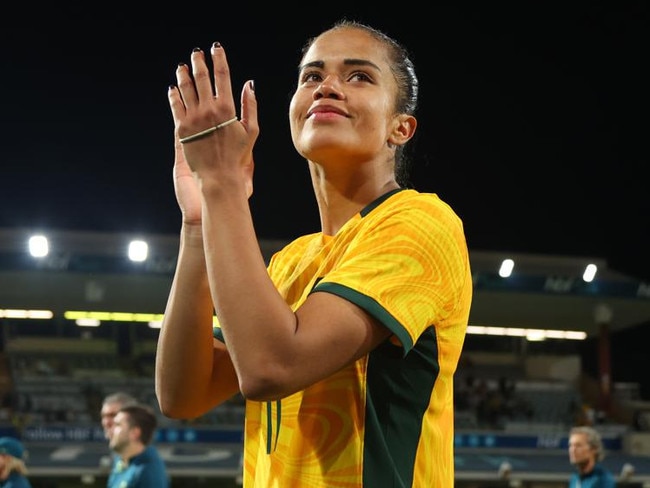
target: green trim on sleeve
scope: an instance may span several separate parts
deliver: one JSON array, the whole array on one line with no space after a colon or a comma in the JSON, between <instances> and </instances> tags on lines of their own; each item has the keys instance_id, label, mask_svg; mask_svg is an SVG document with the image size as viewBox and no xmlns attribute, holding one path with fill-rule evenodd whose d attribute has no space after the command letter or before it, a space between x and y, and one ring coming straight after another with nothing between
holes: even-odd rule
<instances>
[{"instance_id":1,"label":"green trim on sleeve","mask_svg":"<svg viewBox=\"0 0 650 488\"><path fill-rule=\"evenodd\" d=\"M218 340L224 343L225 343L224 336L223 338L223 333L220 327L213 327L213 337Z\"/></svg>"},{"instance_id":2,"label":"green trim on sleeve","mask_svg":"<svg viewBox=\"0 0 650 488\"><path fill-rule=\"evenodd\" d=\"M359 306L376 319L396 335L402 345L404 356L414 346L410 336L401 324L384 308L374 299L355 290L346 286L335 283L327 282L321 282L315 286L312 292L317 291L332 293L345 299Z\"/></svg>"}]
</instances>

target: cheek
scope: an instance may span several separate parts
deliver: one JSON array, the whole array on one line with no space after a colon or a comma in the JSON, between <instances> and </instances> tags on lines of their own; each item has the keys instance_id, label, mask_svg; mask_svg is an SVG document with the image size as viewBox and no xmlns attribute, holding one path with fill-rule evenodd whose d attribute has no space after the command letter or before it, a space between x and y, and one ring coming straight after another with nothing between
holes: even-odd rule
<instances>
[{"instance_id":1,"label":"cheek","mask_svg":"<svg viewBox=\"0 0 650 488\"><path fill-rule=\"evenodd\" d=\"M379 137L384 138L384 135L387 134L390 122L393 118L393 110L384 100L378 100L373 103L371 102L368 103L367 117L364 118L364 123L373 133Z\"/></svg>"},{"instance_id":2,"label":"cheek","mask_svg":"<svg viewBox=\"0 0 650 488\"><path fill-rule=\"evenodd\" d=\"M295 93L290 102L288 115L290 126L290 130L293 143L296 144L299 138L300 133L304 124L304 114L308 108L303 108L303 104Z\"/></svg>"},{"instance_id":3,"label":"cheek","mask_svg":"<svg viewBox=\"0 0 650 488\"><path fill-rule=\"evenodd\" d=\"M290 101L289 108L289 120L292 132L293 132L301 118L301 114L305 112L308 109L303 109L303 103L301 103L297 95L298 94L294 94Z\"/></svg>"}]
</instances>

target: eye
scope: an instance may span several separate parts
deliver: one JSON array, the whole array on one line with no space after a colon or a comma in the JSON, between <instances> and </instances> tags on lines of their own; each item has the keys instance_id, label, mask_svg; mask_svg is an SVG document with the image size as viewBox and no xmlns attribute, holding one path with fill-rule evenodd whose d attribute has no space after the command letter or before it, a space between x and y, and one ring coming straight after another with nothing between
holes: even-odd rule
<instances>
[{"instance_id":1,"label":"eye","mask_svg":"<svg viewBox=\"0 0 650 488\"><path fill-rule=\"evenodd\" d=\"M303 83L316 83L322 81L322 77L320 73L316 71L306 71L301 75L300 82Z\"/></svg>"},{"instance_id":2,"label":"eye","mask_svg":"<svg viewBox=\"0 0 650 488\"><path fill-rule=\"evenodd\" d=\"M348 78L349 81L357 81L368 82L372 82L372 78L366 73L365 72L357 71L358 72L353 72Z\"/></svg>"}]
</instances>

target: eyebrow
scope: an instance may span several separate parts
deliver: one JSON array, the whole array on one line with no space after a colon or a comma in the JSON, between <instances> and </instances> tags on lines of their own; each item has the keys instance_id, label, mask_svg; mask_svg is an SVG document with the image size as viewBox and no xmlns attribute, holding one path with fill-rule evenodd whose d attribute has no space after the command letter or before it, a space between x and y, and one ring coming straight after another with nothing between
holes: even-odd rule
<instances>
[{"instance_id":1,"label":"eyebrow","mask_svg":"<svg viewBox=\"0 0 650 488\"><path fill-rule=\"evenodd\" d=\"M380 67L374 63L370 61L362 59L351 58L347 58L343 60L343 64L347 66L364 66L371 67L381 72ZM298 72L300 72L307 68L313 67L316 68L323 69L325 65L325 61L312 61L298 67Z\"/></svg>"}]
</instances>

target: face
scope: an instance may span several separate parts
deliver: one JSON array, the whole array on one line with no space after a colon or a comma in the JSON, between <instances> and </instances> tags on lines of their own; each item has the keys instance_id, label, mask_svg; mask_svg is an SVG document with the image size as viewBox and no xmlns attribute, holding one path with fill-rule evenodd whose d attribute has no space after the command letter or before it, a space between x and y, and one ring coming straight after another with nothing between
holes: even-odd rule
<instances>
[{"instance_id":1,"label":"face","mask_svg":"<svg viewBox=\"0 0 650 488\"><path fill-rule=\"evenodd\" d=\"M386 49L383 44L361 29L345 27L320 34L302 60L297 87L290 104L290 122L293 142L299 153L308 160L319 162L330 160L341 162L360 161L375 157L387 147L388 138L396 123L395 106L397 86L387 60Z\"/></svg>"},{"instance_id":2,"label":"face","mask_svg":"<svg viewBox=\"0 0 650 488\"><path fill-rule=\"evenodd\" d=\"M583 465L588 463L593 459L595 459L595 452L592 447L588 444L586 436L583 434L572 434L569 439L569 444L568 446L570 463L576 465Z\"/></svg>"},{"instance_id":3,"label":"face","mask_svg":"<svg viewBox=\"0 0 650 488\"><path fill-rule=\"evenodd\" d=\"M109 440L109 447L114 451L118 453L122 452L130 445L133 429L129 424L128 413L120 412L114 417Z\"/></svg>"},{"instance_id":4,"label":"face","mask_svg":"<svg viewBox=\"0 0 650 488\"><path fill-rule=\"evenodd\" d=\"M109 441L111 437L111 433L114 423L114 419L116 415L121 407L120 403L106 403L102 405L101 414L101 422L104 433L105 438Z\"/></svg>"}]
</instances>

